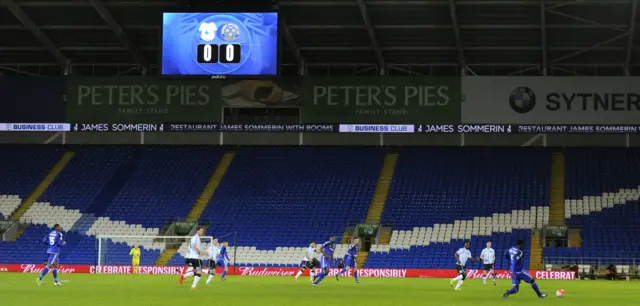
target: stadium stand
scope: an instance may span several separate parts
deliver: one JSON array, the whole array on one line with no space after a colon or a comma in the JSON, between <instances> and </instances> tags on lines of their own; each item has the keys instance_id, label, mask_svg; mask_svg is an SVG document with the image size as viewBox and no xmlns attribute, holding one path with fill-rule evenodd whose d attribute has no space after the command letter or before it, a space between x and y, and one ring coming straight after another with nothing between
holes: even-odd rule
<instances>
[{"instance_id":1,"label":"stadium stand","mask_svg":"<svg viewBox=\"0 0 640 306\"><path fill-rule=\"evenodd\" d=\"M544 249L545 263L549 264L560 263L579 263L581 271L587 270L590 264L601 264L618 263L621 271L625 271L633 258L640 258L640 247L630 242L640 235L640 227L636 221L640 215L640 206L638 200L640 196L640 152L634 150L600 149L573 149L567 151L566 174L565 222L569 227L580 229L582 236L582 247L548 247Z\"/></svg>"},{"instance_id":2,"label":"stadium stand","mask_svg":"<svg viewBox=\"0 0 640 306\"><path fill-rule=\"evenodd\" d=\"M134 150L128 147L90 147L76 150L76 156L57 177L55 181L51 184L38 201L43 202L47 202L54 206L62 206L68 209L78 210L82 213L89 213L92 205L99 194L104 188L119 168L132 159Z\"/></svg>"},{"instance_id":3,"label":"stadium stand","mask_svg":"<svg viewBox=\"0 0 640 306\"><path fill-rule=\"evenodd\" d=\"M35 203L20 220L24 223L51 226L59 222L67 232L68 253L60 257L71 263L94 264L97 257L95 235L119 235L154 236L159 234L160 228L167 221L186 216L223 152L221 149L204 148L164 147L138 149L127 147L92 147L78 150L77 156L62 172L40 199L48 201ZM133 243L143 245L142 264L152 264L164 247L163 243L154 243L151 239L129 238L114 238L104 246L103 255L111 264L129 264L128 250ZM43 260L37 256L15 252L14 262L39 262ZM27 237L20 237L25 241L40 240L45 233L29 230L22 234ZM7 196L3 203L9 203L16 196ZM29 237L37 233L37 237Z\"/></svg>"},{"instance_id":4,"label":"stadium stand","mask_svg":"<svg viewBox=\"0 0 640 306\"><path fill-rule=\"evenodd\" d=\"M450 269L455 268L455 259L453 254L462 247L465 241L470 241L471 245L471 252L474 257L479 256L487 241L491 241L496 252L496 269L504 269L508 267L508 263L505 258L501 255L519 239L523 239L526 242L525 249L529 249L529 243L531 235L530 230L520 229L513 229L507 232L494 233L489 235L474 235L469 239L461 239L457 238L442 239L446 242L435 242L424 245L413 245L407 248L400 248L396 245L373 245L365 266L366 268L435 268ZM471 265L467 268L480 268L480 263ZM394 232L394 236L400 236L402 235ZM420 232L418 238L424 233ZM528 262L524 265L528 268Z\"/></svg>"},{"instance_id":5,"label":"stadium stand","mask_svg":"<svg viewBox=\"0 0 640 306\"><path fill-rule=\"evenodd\" d=\"M530 229L546 225L548 221L550 153L546 150L486 149L478 148L474 149L445 148L441 149L406 149L401 152L383 218L381 223L394 225L390 245L373 245L365 267L387 267L391 264L395 267L424 268L453 268L455 264L452 254L463 245L464 240L472 241L472 254L477 257L487 241L492 241L494 248L499 255L518 239L530 240ZM497 263L499 268L501 257Z\"/></svg>"},{"instance_id":6,"label":"stadium stand","mask_svg":"<svg viewBox=\"0 0 640 306\"><path fill-rule=\"evenodd\" d=\"M548 206L549 197L548 190L550 155L544 150L490 149L432 148L428 149L406 149L401 152L381 223L391 225L398 230L408 230L418 226L432 226L438 223L450 223L456 220L469 220L474 218L491 216L495 213L507 213L513 210L527 210L534 206Z\"/></svg>"},{"instance_id":7,"label":"stadium stand","mask_svg":"<svg viewBox=\"0 0 640 306\"><path fill-rule=\"evenodd\" d=\"M305 246L312 240L321 243L327 240L330 233L336 235L338 243L346 226L364 221L375 188L384 156L384 150L365 148L245 148L238 151L226 175L202 217L214 221L207 235L218 236L238 231L237 263L273 266L298 266ZM169 263L173 265L180 265L184 263L183 255L187 253L184 245ZM343 245L336 250L337 257L346 253Z\"/></svg>"},{"instance_id":8,"label":"stadium stand","mask_svg":"<svg viewBox=\"0 0 640 306\"><path fill-rule=\"evenodd\" d=\"M117 181L124 181L114 194L106 201L108 203L104 216L108 216L113 220L123 220L130 224L139 224L147 228L160 228L171 219L182 218L186 217L217 165L224 151L218 148L196 147L191 148L179 147L158 147L140 149L130 168L120 175L129 179L118 178L118 174L113 178Z\"/></svg>"},{"instance_id":9,"label":"stadium stand","mask_svg":"<svg viewBox=\"0 0 640 306\"><path fill-rule=\"evenodd\" d=\"M499 255L517 239L529 240L532 228L541 228L548 224L550 151L542 149L486 149L430 148L432 149L401 149L381 223L394 226L389 245L373 245L366 264L370 268L452 268L452 254L467 240L472 241L472 252L476 257L489 239ZM237 245L229 250L232 256L237 250L236 264L254 266L297 266L309 241L324 242L331 233L339 237L347 226L364 222L385 154L384 150L367 148L241 148L237 154L201 219L212 221L207 235L218 236L238 232ZM43 255L32 250L54 223L60 223L66 231L67 246L61 259L67 263L94 264L97 256L95 234L155 236L165 221L177 216L186 216L223 154L223 149L172 147L144 148L119 147L115 148L82 148L45 193L21 218L22 223L32 224L16 241L0 243L1 262L41 263ZM566 222L569 226L581 228L584 241L581 248L545 248L544 257L617 257L624 252L629 257L640 256L640 248L627 242L640 234L640 227L631 222L640 216L638 179L640 175L640 167L628 167L640 163L640 155L631 151L601 150L566 150ZM30 193L62 153L56 150L26 150L22 152L3 152L9 175L0 195L0 211L6 218L20 203L20 199ZM141 244L143 248L142 264L152 264L166 246L150 239L122 239L108 240L101 255L110 264L129 264L128 252L132 244ZM186 248L183 244L169 265L182 265ZM335 256L340 257L346 252L346 245L339 245ZM507 266L499 257L498 268ZM24 162L26 172L20 166Z\"/></svg>"},{"instance_id":10,"label":"stadium stand","mask_svg":"<svg viewBox=\"0 0 640 306\"><path fill-rule=\"evenodd\" d=\"M0 168L2 172L0 176L0 214L6 219L18 208L23 199L27 197L47 174L50 169L59 159L62 156L63 152L59 150L43 148L29 147L13 147L3 146L0 152Z\"/></svg>"}]
</instances>

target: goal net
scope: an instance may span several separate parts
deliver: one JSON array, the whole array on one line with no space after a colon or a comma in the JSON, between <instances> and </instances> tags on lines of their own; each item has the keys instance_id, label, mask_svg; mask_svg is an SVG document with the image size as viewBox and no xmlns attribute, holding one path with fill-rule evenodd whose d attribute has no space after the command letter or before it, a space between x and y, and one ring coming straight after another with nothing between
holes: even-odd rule
<instances>
[{"instance_id":1,"label":"goal net","mask_svg":"<svg viewBox=\"0 0 640 306\"><path fill-rule=\"evenodd\" d=\"M132 265L132 257L130 253L133 247L137 245L140 249L140 255L139 266L153 266L160 262L167 265L178 266L184 265L183 257L187 256L190 241L193 236L151 236L129 235L99 235L96 239L96 266L126 265ZM205 252L215 237L210 236L201 236L201 249ZM162 253L168 249L177 249L176 255L172 256L173 252ZM232 249L232 244L230 241L229 248L230 256L233 255ZM204 255L201 259L206 259Z\"/></svg>"}]
</instances>

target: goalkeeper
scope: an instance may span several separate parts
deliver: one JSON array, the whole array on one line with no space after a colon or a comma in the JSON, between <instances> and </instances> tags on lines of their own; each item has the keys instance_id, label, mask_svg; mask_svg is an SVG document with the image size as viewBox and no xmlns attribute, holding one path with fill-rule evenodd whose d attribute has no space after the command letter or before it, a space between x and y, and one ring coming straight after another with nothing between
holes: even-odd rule
<instances>
[{"instance_id":1,"label":"goalkeeper","mask_svg":"<svg viewBox=\"0 0 640 306\"><path fill-rule=\"evenodd\" d=\"M133 273L136 274L137 274L139 270L139 266L140 262L141 251L138 245L134 245L129 254L132 258Z\"/></svg>"}]
</instances>

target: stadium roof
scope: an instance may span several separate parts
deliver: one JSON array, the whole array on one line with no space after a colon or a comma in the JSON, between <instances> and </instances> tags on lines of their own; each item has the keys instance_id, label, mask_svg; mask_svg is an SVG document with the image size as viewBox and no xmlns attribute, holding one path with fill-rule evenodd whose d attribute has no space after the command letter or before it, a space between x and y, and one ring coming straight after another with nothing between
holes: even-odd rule
<instances>
[{"instance_id":1,"label":"stadium roof","mask_svg":"<svg viewBox=\"0 0 640 306\"><path fill-rule=\"evenodd\" d=\"M382 65L388 75L416 74L433 75L459 75L463 66L467 75L541 75L545 66L550 75L640 75L640 35L635 31L640 21L637 17L638 0L594 0L590 1L530 0L497 1L493 0L387 0L329 0L325 1L283 0L279 4L281 19L283 75L294 75L300 72L300 63L310 75L349 74L376 75ZM148 67L153 74L159 55L158 49L161 12L178 10L178 0L3 0L0 9L0 65L4 72L15 70L38 74L60 74L62 64L67 62L84 74L114 74L138 73L141 67Z\"/></svg>"}]
</instances>

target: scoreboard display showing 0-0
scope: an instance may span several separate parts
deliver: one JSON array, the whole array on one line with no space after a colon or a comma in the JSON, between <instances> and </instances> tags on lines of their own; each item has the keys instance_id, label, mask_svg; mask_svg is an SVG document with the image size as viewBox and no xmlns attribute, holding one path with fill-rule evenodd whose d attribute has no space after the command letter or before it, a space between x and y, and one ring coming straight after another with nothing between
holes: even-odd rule
<instances>
[{"instance_id":1,"label":"scoreboard display showing 0-0","mask_svg":"<svg viewBox=\"0 0 640 306\"><path fill-rule=\"evenodd\" d=\"M278 72L278 14L274 12L262 13L163 13L161 74L165 76L218 76L222 77L233 76L243 77L260 76L276 76Z\"/></svg>"},{"instance_id":2,"label":"scoreboard display showing 0-0","mask_svg":"<svg viewBox=\"0 0 640 306\"><path fill-rule=\"evenodd\" d=\"M220 45L208 44L199 44L198 47L197 53L198 63L204 64L213 63L235 64L240 63L241 59L241 44L224 44Z\"/></svg>"}]
</instances>

